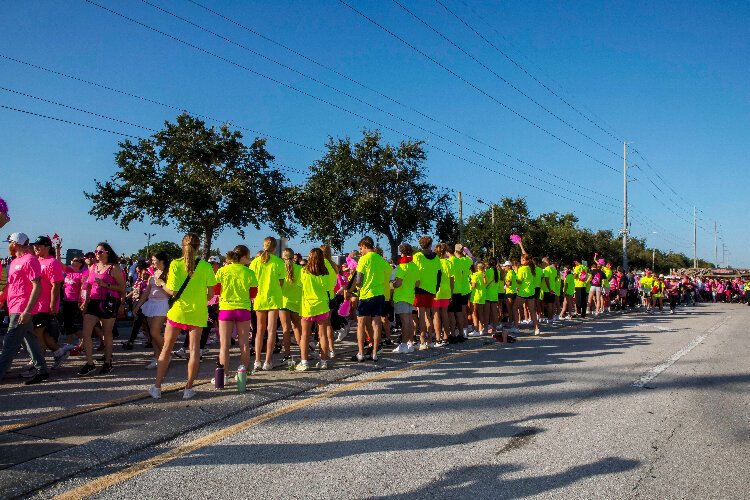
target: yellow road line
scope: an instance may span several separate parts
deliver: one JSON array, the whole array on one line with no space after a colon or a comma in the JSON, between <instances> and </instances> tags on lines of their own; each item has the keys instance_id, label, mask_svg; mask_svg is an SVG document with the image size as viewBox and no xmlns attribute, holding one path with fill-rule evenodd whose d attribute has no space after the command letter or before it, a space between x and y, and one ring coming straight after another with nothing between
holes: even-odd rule
<instances>
[{"instance_id":1,"label":"yellow road line","mask_svg":"<svg viewBox=\"0 0 750 500\"><path fill-rule=\"evenodd\" d=\"M131 466L121 471L106 475L54 497L55 500L77 500L97 493L105 489L121 483L169 462L187 455L197 450L225 439L251 428L279 417L310 406L323 400L331 398L339 394L357 389L371 383L387 379L414 370L430 366L478 352L493 347L493 345L486 345L482 347L446 356L442 356L434 360L423 362L393 371L387 371L361 381L353 382L329 389L312 397L295 402L283 407L211 433Z\"/></svg>"}]
</instances>

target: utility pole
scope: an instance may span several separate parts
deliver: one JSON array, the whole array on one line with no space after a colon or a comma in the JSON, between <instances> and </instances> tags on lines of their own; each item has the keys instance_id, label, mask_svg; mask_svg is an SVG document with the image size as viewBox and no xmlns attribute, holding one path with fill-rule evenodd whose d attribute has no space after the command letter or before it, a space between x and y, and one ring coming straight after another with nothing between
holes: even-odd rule
<instances>
[{"instance_id":1,"label":"utility pole","mask_svg":"<svg viewBox=\"0 0 750 500\"><path fill-rule=\"evenodd\" d=\"M698 269L698 220L695 215L695 206L693 206L693 269Z\"/></svg>"},{"instance_id":2,"label":"utility pole","mask_svg":"<svg viewBox=\"0 0 750 500\"><path fill-rule=\"evenodd\" d=\"M652 269L654 272L655 274L655 254L656 250L655 247L652 251Z\"/></svg>"},{"instance_id":3,"label":"utility pole","mask_svg":"<svg viewBox=\"0 0 750 500\"><path fill-rule=\"evenodd\" d=\"M624 212L622 236L623 268L624 272L628 271L627 239L628 235L628 213L627 190L627 142L623 142L623 208Z\"/></svg>"},{"instance_id":4,"label":"utility pole","mask_svg":"<svg viewBox=\"0 0 750 500\"><path fill-rule=\"evenodd\" d=\"M463 235L464 230L463 221L462 199L462 195L460 191L457 194L458 205L459 227L459 239L461 244L464 244Z\"/></svg>"},{"instance_id":5,"label":"utility pole","mask_svg":"<svg viewBox=\"0 0 750 500\"><path fill-rule=\"evenodd\" d=\"M146 246L147 251L147 255L145 256L147 261L149 260L151 256L150 251L150 240L152 236L156 236L156 234L147 232L143 234L147 237L147 248Z\"/></svg>"},{"instance_id":6,"label":"utility pole","mask_svg":"<svg viewBox=\"0 0 750 500\"><path fill-rule=\"evenodd\" d=\"M714 241L715 245L714 252L714 263L716 268L718 268L718 262L717 235L717 225L715 220L714 227Z\"/></svg>"}]
</instances>

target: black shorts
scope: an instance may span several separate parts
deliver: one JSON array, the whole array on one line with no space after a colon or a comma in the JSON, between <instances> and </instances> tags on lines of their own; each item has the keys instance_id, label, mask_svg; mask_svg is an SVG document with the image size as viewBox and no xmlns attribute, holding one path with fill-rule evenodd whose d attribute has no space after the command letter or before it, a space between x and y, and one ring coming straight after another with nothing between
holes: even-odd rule
<instances>
[{"instance_id":1,"label":"black shorts","mask_svg":"<svg viewBox=\"0 0 750 500\"><path fill-rule=\"evenodd\" d=\"M506 299L510 299L514 301L516 300L517 294L515 293L506 293L505 296Z\"/></svg>"},{"instance_id":2,"label":"black shorts","mask_svg":"<svg viewBox=\"0 0 750 500\"><path fill-rule=\"evenodd\" d=\"M448 313L458 313L462 312L462 294L453 294L448 308Z\"/></svg>"},{"instance_id":3,"label":"black shorts","mask_svg":"<svg viewBox=\"0 0 750 500\"><path fill-rule=\"evenodd\" d=\"M393 302L389 301L385 301L384 303L383 310L381 313L381 317L386 318L390 320L392 320L394 316L394 307Z\"/></svg>"},{"instance_id":4,"label":"black shorts","mask_svg":"<svg viewBox=\"0 0 750 500\"><path fill-rule=\"evenodd\" d=\"M81 329L82 325L82 316L78 301L68 301L66 300L62 302L63 323L65 334L72 335Z\"/></svg>"},{"instance_id":5,"label":"black shorts","mask_svg":"<svg viewBox=\"0 0 750 500\"><path fill-rule=\"evenodd\" d=\"M539 299L541 294L541 288L535 288L535 292L534 297L538 299Z\"/></svg>"},{"instance_id":6,"label":"black shorts","mask_svg":"<svg viewBox=\"0 0 750 500\"><path fill-rule=\"evenodd\" d=\"M100 319L116 319L121 303L121 299L115 299L114 312L110 313L103 311L101 306L102 300L94 299L90 299L85 312L87 315L91 315L96 317Z\"/></svg>"},{"instance_id":7,"label":"black shorts","mask_svg":"<svg viewBox=\"0 0 750 500\"><path fill-rule=\"evenodd\" d=\"M382 317L385 306L385 299L383 295L379 295L366 299L360 299L357 306L357 316L364 317Z\"/></svg>"},{"instance_id":8,"label":"black shorts","mask_svg":"<svg viewBox=\"0 0 750 500\"><path fill-rule=\"evenodd\" d=\"M463 306L467 306L469 302L470 294L471 293L469 293L461 295L461 299L462 303Z\"/></svg>"},{"instance_id":9,"label":"black shorts","mask_svg":"<svg viewBox=\"0 0 750 500\"><path fill-rule=\"evenodd\" d=\"M60 328L56 316L49 313L38 313L32 316L32 323L35 328L44 328L47 334L55 340L59 338L60 332Z\"/></svg>"},{"instance_id":10,"label":"black shorts","mask_svg":"<svg viewBox=\"0 0 750 500\"><path fill-rule=\"evenodd\" d=\"M502 303L504 302L506 298L506 294L502 293L499 293L498 296L498 302Z\"/></svg>"},{"instance_id":11,"label":"black shorts","mask_svg":"<svg viewBox=\"0 0 750 500\"><path fill-rule=\"evenodd\" d=\"M543 297L543 303L548 304L554 304L556 296L556 295L553 294L549 292L546 292Z\"/></svg>"}]
</instances>

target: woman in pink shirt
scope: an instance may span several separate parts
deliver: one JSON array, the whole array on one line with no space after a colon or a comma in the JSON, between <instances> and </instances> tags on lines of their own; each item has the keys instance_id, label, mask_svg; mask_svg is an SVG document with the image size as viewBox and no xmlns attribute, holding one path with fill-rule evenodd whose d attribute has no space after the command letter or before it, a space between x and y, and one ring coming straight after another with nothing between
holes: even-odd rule
<instances>
[{"instance_id":1,"label":"woman in pink shirt","mask_svg":"<svg viewBox=\"0 0 750 500\"><path fill-rule=\"evenodd\" d=\"M119 260L117 255L107 242L98 243L95 253L97 262L90 267L88 279L86 285L88 292L85 300L81 307L84 312L83 329L83 340L87 361L77 374L80 376L92 375L96 368L93 360L92 335L95 326L101 321L105 351L104 357L105 361L99 371L99 375L106 375L112 371L113 331L121 299L125 292L125 275L118 265Z\"/></svg>"}]
</instances>

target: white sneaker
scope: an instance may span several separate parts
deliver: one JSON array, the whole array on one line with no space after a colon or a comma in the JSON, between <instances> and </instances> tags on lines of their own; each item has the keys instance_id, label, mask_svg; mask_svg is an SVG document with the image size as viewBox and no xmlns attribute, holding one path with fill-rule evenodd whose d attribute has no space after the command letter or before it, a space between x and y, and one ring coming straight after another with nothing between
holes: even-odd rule
<instances>
[{"instance_id":1,"label":"white sneaker","mask_svg":"<svg viewBox=\"0 0 750 500\"><path fill-rule=\"evenodd\" d=\"M150 396L154 399L161 399L162 395L162 393L161 388L158 388L154 386L152 386L148 391Z\"/></svg>"},{"instance_id":2,"label":"white sneaker","mask_svg":"<svg viewBox=\"0 0 750 500\"><path fill-rule=\"evenodd\" d=\"M535 328L534 335L537 336L541 335L541 333L539 329L537 328L536 330Z\"/></svg>"},{"instance_id":3,"label":"white sneaker","mask_svg":"<svg viewBox=\"0 0 750 500\"><path fill-rule=\"evenodd\" d=\"M256 361L253 366L252 373L254 373L262 369L262 363L258 361Z\"/></svg>"},{"instance_id":4,"label":"white sneaker","mask_svg":"<svg viewBox=\"0 0 750 500\"><path fill-rule=\"evenodd\" d=\"M410 342L406 344L407 348L407 353L413 353L415 349L414 348L414 344Z\"/></svg>"},{"instance_id":5,"label":"white sneaker","mask_svg":"<svg viewBox=\"0 0 750 500\"><path fill-rule=\"evenodd\" d=\"M328 368L328 364L326 360L322 360L318 362L317 367L320 370L327 370Z\"/></svg>"},{"instance_id":6,"label":"white sneaker","mask_svg":"<svg viewBox=\"0 0 750 500\"><path fill-rule=\"evenodd\" d=\"M156 368L158 364L158 360L157 359L153 359L145 368L151 370L149 369L154 369Z\"/></svg>"},{"instance_id":7,"label":"white sneaker","mask_svg":"<svg viewBox=\"0 0 750 500\"><path fill-rule=\"evenodd\" d=\"M269 371L273 369L273 367L272 363L266 362L264 362L262 366L262 370L265 371Z\"/></svg>"},{"instance_id":8,"label":"white sneaker","mask_svg":"<svg viewBox=\"0 0 750 500\"><path fill-rule=\"evenodd\" d=\"M308 371L309 367L308 363L307 361L303 361L296 365L295 370L298 371Z\"/></svg>"},{"instance_id":9,"label":"white sneaker","mask_svg":"<svg viewBox=\"0 0 750 500\"><path fill-rule=\"evenodd\" d=\"M179 349L174 351L172 351L172 355L178 358L183 359L189 356L188 355L188 354L183 347Z\"/></svg>"},{"instance_id":10,"label":"white sneaker","mask_svg":"<svg viewBox=\"0 0 750 500\"><path fill-rule=\"evenodd\" d=\"M407 345L404 343L400 343L396 348L391 351L393 353L400 354L404 354L409 352Z\"/></svg>"},{"instance_id":11,"label":"white sneaker","mask_svg":"<svg viewBox=\"0 0 750 500\"><path fill-rule=\"evenodd\" d=\"M329 352L329 359L335 359L335 354L332 348Z\"/></svg>"},{"instance_id":12,"label":"white sneaker","mask_svg":"<svg viewBox=\"0 0 750 500\"><path fill-rule=\"evenodd\" d=\"M192 388L185 388L184 392L183 393L183 399L187 400L192 398L196 396L196 391Z\"/></svg>"},{"instance_id":13,"label":"white sneaker","mask_svg":"<svg viewBox=\"0 0 750 500\"><path fill-rule=\"evenodd\" d=\"M419 347L420 352L421 351L426 350L430 349L429 348L428 344L424 343L421 343Z\"/></svg>"},{"instance_id":14,"label":"white sneaker","mask_svg":"<svg viewBox=\"0 0 750 500\"><path fill-rule=\"evenodd\" d=\"M468 334L470 338L471 337L478 337L482 335L482 332L475 330Z\"/></svg>"}]
</instances>

